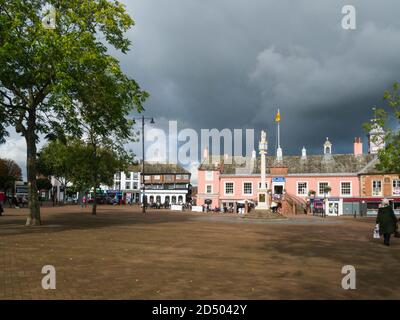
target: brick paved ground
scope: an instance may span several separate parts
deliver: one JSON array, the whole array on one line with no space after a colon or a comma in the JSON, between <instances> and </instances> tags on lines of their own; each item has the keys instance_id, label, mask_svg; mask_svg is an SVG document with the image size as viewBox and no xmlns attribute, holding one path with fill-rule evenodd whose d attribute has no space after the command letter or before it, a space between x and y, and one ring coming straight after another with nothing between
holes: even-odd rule
<instances>
[{"instance_id":1,"label":"brick paved ground","mask_svg":"<svg viewBox=\"0 0 400 320\"><path fill-rule=\"evenodd\" d=\"M400 239L394 239L391 248L384 247L380 241L372 240L373 219L355 220L351 218L330 218L298 217L285 222L280 221L268 223L245 221L232 215L220 216L153 211L143 217L138 208L101 206L97 217L91 216L88 208L69 206L60 208L45 208L42 213L44 225L40 227L23 227L27 209L6 209L6 215L0 218L0 299L233 299L350 299L357 298L399 299L400 267ZM357 291L344 291L341 287L341 267L350 264L357 268ZM42 267L47 264L54 265L57 272L57 289L48 291L41 289Z\"/></svg>"}]
</instances>

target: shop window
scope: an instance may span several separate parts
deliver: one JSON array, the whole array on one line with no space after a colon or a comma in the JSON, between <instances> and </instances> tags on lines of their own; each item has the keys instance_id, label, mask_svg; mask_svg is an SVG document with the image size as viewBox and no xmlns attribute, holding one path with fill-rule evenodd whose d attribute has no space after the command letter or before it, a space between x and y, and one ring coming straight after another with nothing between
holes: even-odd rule
<instances>
[{"instance_id":1,"label":"shop window","mask_svg":"<svg viewBox=\"0 0 400 320\"><path fill-rule=\"evenodd\" d=\"M393 186L392 191L393 195L400 195L400 179L394 179L392 183L392 188Z\"/></svg>"}]
</instances>

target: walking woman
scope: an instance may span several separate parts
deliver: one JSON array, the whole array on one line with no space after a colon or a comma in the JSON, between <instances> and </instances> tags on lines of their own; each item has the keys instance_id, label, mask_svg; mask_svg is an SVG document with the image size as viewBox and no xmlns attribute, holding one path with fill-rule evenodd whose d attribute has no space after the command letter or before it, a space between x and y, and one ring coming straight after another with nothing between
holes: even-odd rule
<instances>
[{"instance_id":1,"label":"walking woman","mask_svg":"<svg viewBox=\"0 0 400 320\"><path fill-rule=\"evenodd\" d=\"M395 233L397 224L397 219L394 213L393 209L390 205L388 199L383 199L382 202L382 206L378 209L378 213L376 221L377 224L379 224L379 233L384 236L384 243L386 246L390 246L390 240L391 234Z\"/></svg>"}]
</instances>

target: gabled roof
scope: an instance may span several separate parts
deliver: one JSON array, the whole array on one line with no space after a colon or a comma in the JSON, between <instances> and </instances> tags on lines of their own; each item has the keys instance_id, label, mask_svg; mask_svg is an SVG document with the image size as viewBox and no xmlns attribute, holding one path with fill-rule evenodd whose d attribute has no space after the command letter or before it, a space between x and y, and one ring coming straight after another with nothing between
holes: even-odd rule
<instances>
[{"instance_id":1,"label":"gabled roof","mask_svg":"<svg viewBox=\"0 0 400 320\"><path fill-rule=\"evenodd\" d=\"M288 167L288 174L320 174L351 173L356 174L361 171L375 159L376 155L366 154L356 156L353 154L329 154L327 155L307 155L306 160L299 156L284 156L282 162L277 162L275 156L266 156L266 174L270 173L270 167ZM198 169L203 170L220 170L222 174L260 174L260 167L261 161L260 157L254 158L246 157L210 157L204 160Z\"/></svg>"}]
</instances>

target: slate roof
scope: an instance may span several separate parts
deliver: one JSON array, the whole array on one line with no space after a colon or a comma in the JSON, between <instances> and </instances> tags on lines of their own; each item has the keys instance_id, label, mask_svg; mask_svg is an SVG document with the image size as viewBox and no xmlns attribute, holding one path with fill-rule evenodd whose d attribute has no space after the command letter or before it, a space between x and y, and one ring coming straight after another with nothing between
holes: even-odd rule
<instances>
[{"instance_id":1,"label":"slate roof","mask_svg":"<svg viewBox=\"0 0 400 320\"><path fill-rule=\"evenodd\" d=\"M190 174L190 172L182 167L182 166L175 164L164 163L152 162L145 162L145 174ZM141 163L137 163L130 166L129 166L127 171L140 172L142 171L142 165Z\"/></svg>"},{"instance_id":2,"label":"slate roof","mask_svg":"<svg viewBox=\"0 0 400 320\"><path fill-rule=\"evenodd\" d=\"M372 161L377 157L375 155L367 154L356 156L353 154L335 154L331 155L307 155L306 159L302 159L301 156L284 156L282 162L277 162L275 156L266 156L266 174L270 173L269 167L288 167L288 174L338 174L351 173L356 174L364 169L365 173L372 171L376 172L375 165ZM216 170L215 162L218 162L222 174L260 174L260 156L255 159L240 157L210 157L202 162L199 168L201 170ZM246 158L248 161L246 166Z\"/></svg>"}]
</instances>

